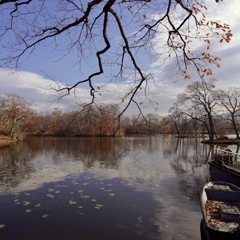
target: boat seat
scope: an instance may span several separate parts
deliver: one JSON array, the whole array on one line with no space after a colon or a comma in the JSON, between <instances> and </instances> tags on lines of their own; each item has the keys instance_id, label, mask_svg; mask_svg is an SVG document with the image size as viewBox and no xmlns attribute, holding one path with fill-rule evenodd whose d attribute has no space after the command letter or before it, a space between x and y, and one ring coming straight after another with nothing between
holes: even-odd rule
<instances>
[{"instance_id":1,"label":"boat seat","mask_svg":"<svg viewBox=\"0 0 240 240\"><path fill-rule=\"evenodd\" d=\"M219 210L221 219L222 221L233 222L240 222L240 211L238 207L236 206L222 205L224 206L220 206Z\"/></svg>"},{"instance_id":2,"label":"boat seat","mask_svg":"<svg viewBox=\"0 0 240 240\"><path fill-rule=\"evenodd\" d=\"M210 188L217 190L232 191L230 187L227 185L221 185L215 184Z\"/></svg>"}]
</instances>

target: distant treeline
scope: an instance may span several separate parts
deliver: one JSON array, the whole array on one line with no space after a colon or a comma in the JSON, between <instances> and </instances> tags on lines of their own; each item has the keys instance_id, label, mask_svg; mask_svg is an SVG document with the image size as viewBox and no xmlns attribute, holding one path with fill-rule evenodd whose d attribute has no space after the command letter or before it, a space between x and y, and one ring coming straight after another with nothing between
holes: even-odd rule
<instances>
[{"instance_id":1,"label":"distant treeline","mask_svg":"<svg viewBox=\"0 0 240 240\"><path fill-rule=\"evenodd\" d=\"M233 133L239 140L240 108L240 88L230 88L226 90L216 89L213 82L207 83L203 81L201 82L194 82L187 86L186 90L177 96L177 101L174 103L167 116L161 116L155 113L145 115L141 114L132 116L121 116L119 119L120 110L118 105L109 105L103 104L99 106L93 105L85 105L76 107L76 110L65 112L58 108L50 113L41 114L32 110L31 105L24 99L14 94L2 95L0 98L0 135L8 136L10 139L17 140L22 133L29 134L67 136L123 136L127 134L161 134L165 133L178 135L178 137L191 137L202 136L207 134L210 140L222 138L226 138L226 134Z\"/></svg>"},{"instance_id":2,"label":"distant treeline","mask_svg":"<svg viewBox=\"0 0 240 240\"><path fill-rule=\"evenodd\" d=\"M24 99L16 95L6 95L1 97L0 102L0 135L6 135L13 139L17 139L21 133L32 134L47 135L70 136L122 136L126 134L153 134L166 132L162 125L162 117L156 114L148 114L145 116L141 115L129 117L121 117L120 119L116 119L119 114L119 107L116 105L104 105L96 106L90 105L83 107L79 107L79 110L68 112L64 112L57 107L53 112L42 114L36 112L31 109L31 105Z\"/></svg>"}]
</instances>

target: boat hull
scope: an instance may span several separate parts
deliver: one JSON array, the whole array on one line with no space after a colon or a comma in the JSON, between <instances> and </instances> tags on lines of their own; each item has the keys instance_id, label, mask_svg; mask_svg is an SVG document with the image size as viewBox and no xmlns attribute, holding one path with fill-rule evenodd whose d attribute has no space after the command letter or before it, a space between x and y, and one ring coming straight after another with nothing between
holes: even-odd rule
<instances>
[{"instance_id":1,"label":"boat hull","mask_svg":"<svg viewBox=\"0 0 240 240\"><path fill-rule=\"evenodd\" d=\"M226 222L221 219L221 207L229 205L234 206L240 207L240 188L232 184L223 182L217 182L210 182L205 185L200 195L200 200L201 208L203 216L203 220L201 222L201 232L202 240L215 240L220 239L225 240L223 239L231 240L240 239L240 223L237 219L235 222ZM233 199L229 202L228 194L226 193L226 189L235 193L234 200ZM207 190L212 189L216 190L209 200L208 197ZM213 210L214 215L210 215L212 210ZM212 206L217 207L214 209L212 209ZM225 191L225 194L222 194L222 191ZM219 200L218 192L220 195L220 200ZM222 198L227 195L226 199ZM210 203L214 205L207 205ZM215 219L216 213L217 215L216 219Z\"/></svg>"},{"instance_id":2,"label":"boat hull","mask_svg":"<svg viewBox=\"0 0 240 240\"><path fill-rule=\"evenodd\" d=\"M225 167L220 165L213 161L211 162L209 162L209 166L210 176L212 181L219 181L228 182L233 184L239 187L240 187L240 174L234 171L230 170Z\"/></svg>"},{"instance_id":3,"label":"boat hull","mask_svg":"<svg viewBox=\"0 0 240 240\"><path fill-rule=\"evenodd\" d=\"M206 226L206 223L204 219L202 219L200 225L201 240L239 240L240 236L236 234L229 233L225 233L214 230Z\"/></svg>"}]
</instances>

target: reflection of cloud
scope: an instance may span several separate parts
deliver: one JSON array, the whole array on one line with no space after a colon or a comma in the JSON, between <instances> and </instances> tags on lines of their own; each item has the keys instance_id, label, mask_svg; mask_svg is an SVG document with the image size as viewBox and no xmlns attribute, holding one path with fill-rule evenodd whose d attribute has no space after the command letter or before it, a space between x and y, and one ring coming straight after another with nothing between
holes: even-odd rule
<instances>
[{"instance_id":1,"label":"reflection of cloud","mask_svg":"<svg viewBox=\"0 0 240 240\"><path fill-rule=\"evenodd\" d=\"M152 183L155 179L159 180L162 179L165 175L164 176L162 172L160 172L158 168L154 168L151 166L149 166L147 160L136 159L132 159L129 155L128 157L124 157L121 161L121 167L117 169L110 169L95 167L91 170L96 176L97 177L109 179L120 178L128 180L134 179L138 179L147 183L148 181Z\"/></svg>"},{"instance_id":2,"label":"reflection of cloud","mask_svg":"<svg viewBox=\"0 0 240 240\"><path fill-rule=\"evenodd\" d=\"M121 160L121 166L117 168L101 168L101 162L95 162L93 166L87 170L90 173L94 174L93 177L97 179L105 180L109 180L117 178L127 182L131 184L139 191L143 191L148 190L148 186L154 187L158 187L161 183L161 179L167 176L168 172L167 169L164 174L160 169L152 166L145 160L139 158L133 157L129 155ZM12 192L18 192L32 190L36 189L40 187L44 184L52 182L62 181L69 175L79 175L84 172L86 167L82 161L64 161L59 163L53 164L51 158L47 161L43 163L37 156L36 158L32 160L32 171L28 173L27 179L22 179L17 176L13 176L14 181L18 182L18 185L9 187L7 191ZM3 193L4 185L1 190ZM137 182L146 184L137 184Z\"/></svg>"},{"instance_id":3,"label":"reflection of cloud","mask_svg":"<svg viewBox=\"0 0 240 240\"><path fill-rule=\"evenodd\" d=\"M195 233L199 231L199 225L191 223L196 223L196 219L200 223L202 217L198 204L191 201L185 195L180 193L178 187L178 182L175 181L175 179L170 178L162 181L162 182L166 187L161 193L157 195L157 199L160 203L160 208L156 211L155 218L156 225L158 225L162 240L163 239L169 240L173 239L172 233L174 233L174 239L198 239ZM193 190L194 189L192 185L188 189Z\"/></svg>"},{"instance_id":4,"label":"reflection of cloud","mask_svg":"<svg viewBox=\"0 0 240 240\"><path fill-rule=\"evenodd\" d=\"M18 177L16 177L16 181L19 181L19 183L16 187L12 187L7 189L7 193L10 192L15 193L25 191L34 190L41 187L46 183L62 181L70 174L79 174L83 173L84 170L83 165L81 162L65 162L60 165L57 164L53 165L49 164L45 164L46 166L40 168L36 167L33 173L29 174L28 179L18 179ZM0 192L2 191L3 192L0 187Z\"/></svg>"}]
</instances>

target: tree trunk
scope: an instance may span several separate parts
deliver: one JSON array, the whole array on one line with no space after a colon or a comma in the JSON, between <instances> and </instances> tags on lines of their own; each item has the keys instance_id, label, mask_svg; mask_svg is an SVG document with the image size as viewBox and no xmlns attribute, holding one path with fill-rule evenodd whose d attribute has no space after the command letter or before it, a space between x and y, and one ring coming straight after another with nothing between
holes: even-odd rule
<instances>
[{"instance_id":1,"label":"tree trunk","mask_svg":"<svg viewBox=\"0 0 240 240\"><path fill-rule=\"evenodd\" d=\"M177 132L178 137L180 135L178 127L176 122L174 120L174 124Z\"/></svg>"},{"instance_id":2,"label":"tree trunk","mask_svg":"<svg viewBox=\"0 0 240 240\"><path fill-rule=\"evenodd\" d=\"M212 115L210 114L208 114L209 126L209 140L214 140L215 132L214 123L213 122Z\"/></svg>"},{"instance_id":3,"label":"tree trunk","mask_svg":"<svg viewBox=\"0 0 240 240\"><path fill-rule=\"evenodd\" d=\"M233 128L235 132L237 139L239 139L239 134L236 124L235 120L234 115L230 116L232 117L232 120Z\"/></svg>"}]
</instances>

